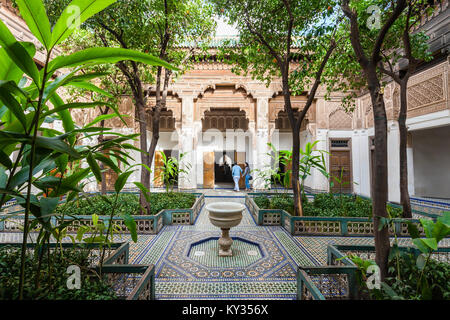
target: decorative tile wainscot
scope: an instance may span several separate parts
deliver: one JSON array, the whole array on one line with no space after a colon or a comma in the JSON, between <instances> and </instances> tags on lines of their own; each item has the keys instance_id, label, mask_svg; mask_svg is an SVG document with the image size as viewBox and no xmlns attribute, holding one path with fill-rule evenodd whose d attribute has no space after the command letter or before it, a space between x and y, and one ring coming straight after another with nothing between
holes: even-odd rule
<instances>
[{"instance_id":1,"label":"decorative tile wainscot","mask_svg":"<svg viewBox=\"0 0 450 320\"><path fill-rule=\"evenodd\" d=\"M188 209L165 209L154 215L147 216L141 215L134 215L133 217L136 223L137 233L140 234L156 234L161 230L164 225L193 225L205 202L204 195L201 193L195 193L197 198L193 206ZM22 232L24 216L20 211L11 213L0 215L0 232ZM73 224L69 226L67 231L70 233L76 233L80 225L92 225L92 217L88 215L80 215L78 216L64 218L68 221L75 220ZM119 226L122 233L129 233L121 217L114 217L113 219ZM107 226L111 217L103 215L99 215L99 220L103 221ZM53 224L56 217L51 217Z\"/></svg>"},{"instance_id":2,"label":"decorative tile wainscot","mask_svg":"<svg viewBox=\"0 0 450 320\"><path fill-rule=\"evenodd\" d=\"M260 209L252 198L259 195L257 194L246 195L245 203L251 213L259 225L268 226L275 225L284 227L291 235L318 236L362 236L373 237L374 232L372 219L366 218L340 217L311 217L313 216L303 217L293 216L284 210L278 209ZM409 237L407 226L406 219L394 219L394 226L389 226L389 231L392 236L396 235L399 237ZM422 227L417 219L407 219L410 221L416 223L422 235L424 235Z\"/></svg>"}]
</instances>

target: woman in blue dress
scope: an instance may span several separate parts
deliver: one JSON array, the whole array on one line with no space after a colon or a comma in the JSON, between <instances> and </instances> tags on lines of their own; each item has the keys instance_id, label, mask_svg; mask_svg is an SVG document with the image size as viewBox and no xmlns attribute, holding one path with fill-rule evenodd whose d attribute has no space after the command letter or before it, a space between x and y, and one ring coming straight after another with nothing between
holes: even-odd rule
<instances>
[{"instance_id":1,"label":"woman in blue dress","mask_svg":"<svg viewBox=\"0 0 450 320\"><path fill-rule=\"evenodd\" d=\"M245 191L249 191L251 188L249 181L249 180L253 179L252 178L250 174L250 170L249 165L246 161L243 175L245 178L245 184L246 188Z\"/></svg>"}]
</instances>

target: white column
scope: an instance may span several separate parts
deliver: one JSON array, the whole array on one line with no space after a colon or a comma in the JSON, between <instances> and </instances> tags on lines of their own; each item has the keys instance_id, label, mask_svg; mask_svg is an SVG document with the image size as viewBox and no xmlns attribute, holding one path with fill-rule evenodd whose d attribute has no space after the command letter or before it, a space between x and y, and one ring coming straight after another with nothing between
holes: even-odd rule
<instances>
[{"instance_id":1,"label":"white column","mask_svg":"<svg viewBox=\"0 0 450 320\"><path fill-rule=\"evenodd\" d=\"M361 139L359 130L353 130L351 147L352 151L352 164L353 188L354 193L359 194L361 193L361 177L362 167L361 169L362 164L360 159L361 149Z\"/></svg>"},{"instance_id":2,"label":"white column","mask_svg":"<svg viewBox=\"0 0 450 320\"><path fill-rule=\"evenodd\" d=\"M413 146L412 135L408 134L407 153L408 174L408 188L409 194L410 196L414 195L415 191L414 182L414 165L413 150Z\"/></svg>"},{"instance_id":3,"label":"white column","mask_svg":"<svg viewBox=\"0 0 450 320\"><path fill-rule=\"evenodd\" d=\"M252 170L256 168L256 137L256 122L254 121L249 121L248 131L251 138L250 140L248 160L250 166Z\"/></svg>"},{"instance_id":4,"label":"white column","mask_svg":"<svg viewBox=\"0 0 450 320\"><path fill-rule=\"evenodd\" d=\"M396 121L388 121L388 135L387 139L388 149L388 201L400 202L400 185L399 187L400 179L399 156L399 132L398 125Z\"/></svg>"},{"instance_id":5,"label":"white column","mask_svg":"<svg viewBox=\"0 0 450 320\"><path fill-rule=\"evenodd\" d=\"M360 185L359 189L362 196L370 197L371 193L371 184L370 171L371 173L370 164L370 150L368 130L364 129L360 131L360 137L359 142L360 140L359 154L355 154L355 158L353 159L353 163L359 160L360 166Z\"/></svg>"},{"instance_id":6,"label":"white column","mask_svg":"<svg viewBox=\"0 0 450 320\"><path fill-rule=\"evenodd\" d=\"M196 178L197 166L197 160L194 142L195 138L194 107L193 96L182 96L182 124L181 131L179 135L179 148L180 152L185 154L180 164L181 168L189 171L188 174L181 175L179 179L179 189L191 189L196 188L197 184ZM188 165L190 165L190 169L188 170Z\"/></svg>"},{"instance_id":7,"label":"white column","mask_svg":"<svg viewBox=\"0 0 450 320\"><path fill-rule=\"evenodd\" d=\"M268 97L257 97L256 120L256 139L254 139L255 145L253 161L254 163L254 169L262 170L266 169L269 164L270 166L270 156L266 154L269 152L269 148L267 144L269 141L269 116L268 112L269 110ZM254 179L254 183L253 187L256 189L264 189L264 182L261 178L257 179L258 175L255 173Z\"/></svg>"},{"instance_id":8,"label":"white column","mask_svg":"<svg viewBox=\"0 0 450 320\"><path fill-rule=\"evenodd\" d=\"M313 170L312 173L314 182L312 186L313 190L322 190L329 191L329 183L325 176L317 170ZM329 152L328 134L328 130L322 129L318 129L316 135L316 139L318 142L316 146L316 150L323 150ZM327 170L329 173L329 156L324 154Z\"/></svg>"}]
</instances>

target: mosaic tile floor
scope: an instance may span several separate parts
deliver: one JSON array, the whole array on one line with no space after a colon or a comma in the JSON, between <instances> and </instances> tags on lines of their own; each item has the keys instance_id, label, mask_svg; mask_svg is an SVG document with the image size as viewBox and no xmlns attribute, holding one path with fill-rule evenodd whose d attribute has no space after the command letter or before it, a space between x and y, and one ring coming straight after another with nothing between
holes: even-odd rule
<instances>
[{"instance_id":1,"label":"mosaic tile floor","mask_svg":"<svg viewBox=\"0 0 450 320\"><path fill-rule=\"evenodd\" d=\"M115 241L130 241L130 263L156 264L156 299L295 299L296 293L295 269L297 265L326 265L326 247L328 243L343 244L373 244L373 238L339 237L293 237L282 228L275 226L269 227L257 226L249 211L245 210L241 224L230 231L230 235L235 241L233 245L235 252L234 257L217 257L217 240L221 231L210 223L205 208L203 208L194 225L184 226L165 226L158 235L139 235L137 244L132 242L129 236L116 237ZM221 201L232 201L244 203L244 194L227 190L205 190L206 203ZM19 233L0 233L0 242L20 242L23 236ZM400 245L410 244L409 239L400 239ZM450 240L445 238L443 245L450 246Z\"/></svg>"}]
</instances>

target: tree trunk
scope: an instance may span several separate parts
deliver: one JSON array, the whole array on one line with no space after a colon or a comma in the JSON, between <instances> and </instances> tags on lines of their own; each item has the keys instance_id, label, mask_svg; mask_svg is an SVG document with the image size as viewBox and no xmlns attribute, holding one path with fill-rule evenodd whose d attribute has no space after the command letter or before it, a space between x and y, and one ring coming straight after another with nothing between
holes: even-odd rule
<instances>
[{"instance_id":1,"label":"tree trunk","mask_svg":"<svg viewBox=\"0 0 450 320\"><path fill-rule=\"evenodd\" d=\"M282 89L285 105L285 110L288 115L289 120L292 130L293 147L292 150L292 185L294 197L294 216L303 216L303 213L301 199L301 194L299 178L300 145L300 132L301 122L298 126L292 109L289 83L289 63L287 60L281 68L282 76Z\"/></svg>"},{"instance_id":2,"label":"tree trunk","mask_svg":"<svg viewBox=\"0 0 450 320\"><path fill-rule=\"evenodd\" d=\"M403 208L403 218L412 218L410 199L408 188L408 174L407 151L407 129L406 125L407 105L407 81L403 80L400 84L400 110L398 118L399 131L400 139L400 148L399 152L400 160L400 186L401 204Z\"/></svg>"},{"instance_id":3,"label":"tree trunk","mask_svg":"<svg viewBox=\"0 0 450 320\"><path fill-rule=\"evenodd\" d=\"M292 162L292 184L294 196L294 216L303 216L303 213L301 199L301 192L299 176L300 146L300 139L299 130L297 130L294 127L292 130L293 141Z\"/></svg>"},{"instance_id":4,"label":"tree trunk","mask_svg":"<svg viewBox=\"0 0 450 320\"><path fill-rule=\"evenodd\" d=\"M150 167L153 160L157 144L159 140L160 128L160 122L161 110L165 108L166 106L167 97L169 80L171 75L171 71L167 69L164 69L164 75L162 95L160 90L161 86L162 67L158 67L157 77L156 92L156 102L154 110L152 114L152 137L151 144L148 151L148 166ZM160 55L164 58L166 56Z\"/></svg>"},{"instance_id":5,"label":"tree trunk","mask_svg":"<svg viewBox=\"0 0 450 320\"><path fill-rule=\"evenodd\" d=\"M160 120L160 109L159 107L155 107L155 109L152 115L152 138L150 146L148 152L148 160L149 164L147 165L151 166L152 160L153 162L154 155L159 138L160 126L159 124Z\"/></svg>"},{"instance_id":6,"label":"tree trunk","mask_svg":"<svg viewBox=\"0 0 450 320\"><path fill-rule=\"evenodd\" d=\"M370 93L373 107L375 134L375 166L376 174L374 175L373 210L373 216L376 256L376 262L380 269L381 281L384 281L388 271L388 259L390 247L389 231L387 225L379 231L380 217L388 218L387 214L386 205L388 192L387 165L387 120L383 96L377 76L375 66L366 69L368 80L368 86Z\"/></svg>"},{"instance_id":7,"label":"tree trunk","mask_svg":"<svg viewBox=\"0 0 450 320\"><path fill-rule=\"evenodd\" d=\"M147 122L145 108L145 104L140 97L135 97L137 113L138 117L140 138L140 149L145 151L141 153L141 163L148 165L148 156L145 152L147 150ZM150 172L146 169L142 167L141 170L141 182L146 189L150 190ZM141 214L150 214L150 204L146 200L141 190L140 192L140 196Z\"/></svg>"}]
</instances>

